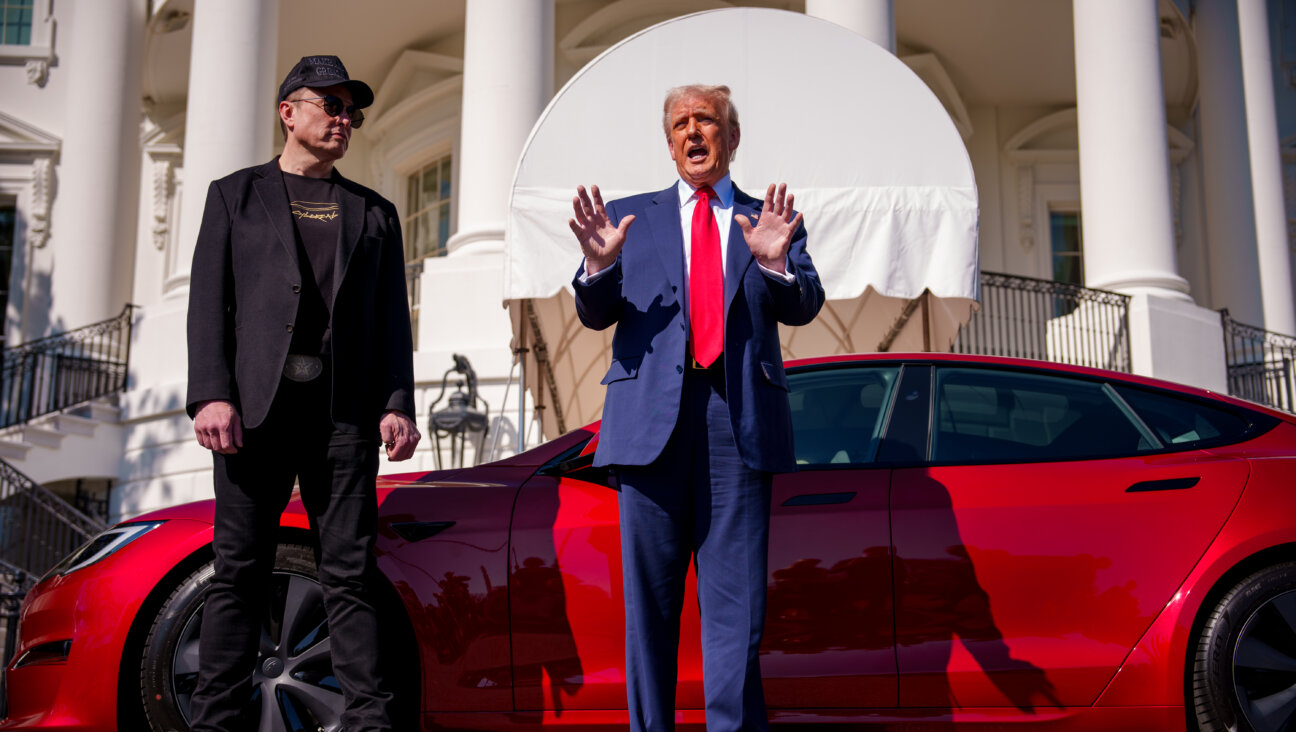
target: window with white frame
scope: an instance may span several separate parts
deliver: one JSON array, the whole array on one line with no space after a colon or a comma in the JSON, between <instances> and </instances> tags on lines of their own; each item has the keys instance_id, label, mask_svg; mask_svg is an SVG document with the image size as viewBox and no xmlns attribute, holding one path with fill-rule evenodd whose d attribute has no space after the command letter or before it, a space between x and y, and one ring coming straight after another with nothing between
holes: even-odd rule
<instances>
[{"instance_id":1,"label":"window with white frame","mask_svg":"<svg viewBox=\"0 0 1296 732\"><path fill-rule=\"evenodd\" d=\"M1051 210L1049 214L1049 225L1052 266L1052 279L1056 282L1080 286L1084 286L1084 276L1081 215L1078 210L1068 211ZM1054 317L1066 315L1075 309L1076 301L1072 298L1054 298Z\"/></svg>"},{"instance_id":2,"label":"window with white frame","mask_svg":"<svg viewBox=\"0 0 1296 732\"><path fill-rule=\"evenodd\" d=\"M405 240L407 262L415 262L430 256L444 256L451 231L452 156L448 154L426 164L408 176L406 217L402 222Z\"/></svg>"},{"instance_id":3,"label":"window with white frame","mask_svg":"<svg viewBox=\"0 0 1296 732\"><path fill-rule=\"evenodd\" d=\"M16 236L17 218L17 210L16 201L11 198L0 198L0 313L3 313L7 306L9 295L9 285L12 272L12 260ZM3 337L6 318L0 316L0 338Z\"/></svg>"},{"instance_id":4,"label":"window with white frame","mask_svg":"<svg viewBox=\"0 0 1296 732\"><path fill-rule=\"evenodd\" d=\"M30 45L32 41L33 11L34 0L0 0L0 44L9 45Z\"/></svg>"}]
</instances>

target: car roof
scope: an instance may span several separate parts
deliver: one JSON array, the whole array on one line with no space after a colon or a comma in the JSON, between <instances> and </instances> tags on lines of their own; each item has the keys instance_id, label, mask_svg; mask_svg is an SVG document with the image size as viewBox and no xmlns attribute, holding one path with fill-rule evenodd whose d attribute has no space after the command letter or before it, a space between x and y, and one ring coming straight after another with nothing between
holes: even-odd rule
<instances>
[{"instance_id":1,"label":"car roof","mask_svg":"<svg viewBox=\"0 0 1296 732\"><path fill-rule=\"evenodd\" d=\"M1157 378L1110 370L1042 360L996 356L934 352L880 352L876 353L838 355L788 360L784 367L794 370L809 367L857 362L954 364L1036 370L1109 380L1173 391L1192 396L1217 401L1263 413L1296 424L1296 415L1254 402L1211 390Z\"/></svg>"}]
</instances>

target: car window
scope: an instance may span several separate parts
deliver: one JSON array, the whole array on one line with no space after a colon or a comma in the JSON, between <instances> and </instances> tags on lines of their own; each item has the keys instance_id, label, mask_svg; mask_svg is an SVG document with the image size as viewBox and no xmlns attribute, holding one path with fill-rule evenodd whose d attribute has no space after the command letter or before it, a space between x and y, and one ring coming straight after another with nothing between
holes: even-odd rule
<instances>
[{"instance_id":1,"label":"car window","mask_svg":"<svg viewBox=\"0 0 1296 732\"><path fill-rule=\"evenodd\" d=\"M1242 439L1251 425L1249 420L1224 408L1191 398L1121 385L1113 387L1168 448L1190 448L1205 444L1221 444Z\"/></svg>"},{"instance_id":2,"label":"car window","mask_svg":"<svg viewBox=\"0 0 1296 732\"><path fill-rule=\"evenodd\" d=\"M856 367L797 372L789 375L790 397L796 462L800 467L867 463L872 461L899 370L898 366L879 367L862 366Z\"/></svg>"},{"instance_id":3,"label":"car window","mask_svg":"<svg viewBox=\"0 0 1296 732\"><path fill-rule=\"evenodd\" d=\"M932 448L934 462L1035 462L1125 456L1160 448L1158 443L1103 383L1063 377L989 369L941 368L937 371L935 398L935 429Z\"/></svg>"}]
</instances>

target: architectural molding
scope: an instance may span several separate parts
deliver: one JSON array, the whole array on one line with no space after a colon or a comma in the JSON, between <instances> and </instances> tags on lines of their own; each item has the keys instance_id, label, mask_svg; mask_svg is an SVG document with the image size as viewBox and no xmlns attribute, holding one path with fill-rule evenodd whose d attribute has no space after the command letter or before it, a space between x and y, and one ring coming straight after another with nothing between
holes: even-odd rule
<instances>
[{"instance_id":1,"label":"architectural molding","mask_svg":"<svg viewBox=\"0 0 1296 732\"><path fill-rule=\"evenodd\" d=\"M27 212L28 218L28 236L33 247L42 248L48 242L51 206L54 182L52 157L37 157L32 164L31 210Z\"/></svg>"},{"instance_id":2,"label":"architectural molding","mask_svg":"<svg viewBox=\"0 0 1296 732\"><path fill-rule=\"evenodd\" d=\"M1033 199L1036 165L1049 163L1079 164L1079 146L1058 146L1057 137L1075 132L1078 141L1078 111L1074 107L1047 115L1028 125L1012 137L1004 146L1004 155L1016 167L1023 248L1029 250L1033 245L1032 221ZM1182 164L1194 150L1195 145L1190 137L1171 125L1166 125L1174 230L1177 243L1182 244L1183 237L1182 214ZM1296 160L1296 147L1292 157Z\"/></svg>"},{"instance_id":3,"label":"architectural molding","mask_svg":"<svg viewBox=\"0 0 1296 732\"><path fill-rule=\"evenodd\" d=\"M55 21L52 10L52 0L35 0L33 4L33 18L30 41L27 45L18 45L6 44L0 45L0 64L23 64L26 68L26 78L28 83L43 88L48 78L49 66L54 59L53 44Z\"/></svg>"},{"instance_id":4,"label":"architectural molding","mask_svg":"<svg viewBox=\"0 0 1296 732\"><path fill-rule=\"evenodd\" d=\"M1031 163L1018 168L1018 194L1020 241L1023 250L1028 251L1032 250L1035 242L1034 223L1034 167Z\"/></svg>"},{"instance_id":5,"label":"architectural molding","mask_svg":"<svg viewBox=\"0 0 1296 732\"><path fill-rule=\"evenodd\" d=\"M31 165L30 182L30 209L23 212L28 220L27 232L30 243L38 249L46 245L49 237L50 215L54 191L54 163L61 146L61 140L54 135L0 111L0 160L29 160Z\"/></svg>"},{"instance_id":6,"label":"architectural molding","mask_svg":"<svg viewBox=\"0 0 1296 732\"><path fill-rule=\"evenodd\" d=\"M708 10L735 7L732 3L721 0L659 0L647 4L639 0L617 0L591 14L558 41L557 51L562 57L578 66L583 66L616 42L626 38L635 32L672 18Z\"/></svg>"},{"instance_id":7,"label":"architectural molding","mask_svg":"<svg viewBox=\"0 0 1296 732\"><path fill-rule=\"evenodd\" d=\"M365 113L376 124L388 109L394 107L428 89L439 86L452 77L459 77L463 75L464 64L463 59L436 53L405 48L376 90L374 102Z\"/></svg>"},{"instance_id":8,"label":"architectural molding","mask_svg":"<svg viewBox=\"0 0 1296 732\"><path fill-rule=\"evenodd\" d=\"M963 140L967 141L975 133L970 115L952 78L937 55L933 53L923 53L901 57L900 60L919 76L933 92L949 114Z\"/></svg>"}]
</instances>

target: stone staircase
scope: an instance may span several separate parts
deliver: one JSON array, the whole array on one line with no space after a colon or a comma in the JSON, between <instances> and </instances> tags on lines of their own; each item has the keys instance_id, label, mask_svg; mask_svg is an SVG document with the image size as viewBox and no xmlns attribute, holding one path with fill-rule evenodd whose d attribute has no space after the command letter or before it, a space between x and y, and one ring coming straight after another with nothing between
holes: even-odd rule
<instances>
[{"instance_id":1,"label":"stone staircase","mask_svg":"<svg viewBox=\"0 0 1296 732\"><path fill-rule=\"evenodd\" d=\"M47 484L78 477L95 476L115 478L118 472L123 446L123 434L121 424L121 409L117 404L117 394L111 394L55 413L35 418L31 422L0 430L0 457L39 483Z\"/></svg>"}]
</instances>

